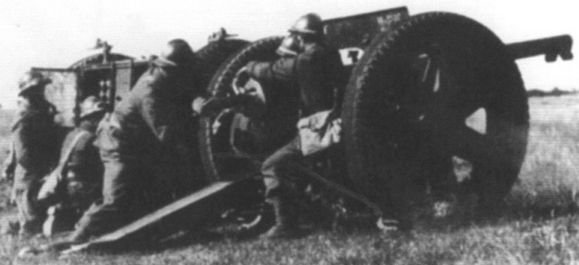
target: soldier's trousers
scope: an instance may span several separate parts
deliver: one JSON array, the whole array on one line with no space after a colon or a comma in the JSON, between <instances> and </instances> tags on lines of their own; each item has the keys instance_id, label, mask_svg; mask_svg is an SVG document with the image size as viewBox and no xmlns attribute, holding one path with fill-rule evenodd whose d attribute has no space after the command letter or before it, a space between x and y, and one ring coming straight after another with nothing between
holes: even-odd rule
<instances>
[{"instance_id":1,"label":"soldier's trousers","mask_svg":"<svg viewBox=\"0 0 579 265\"><path fill-rule=\"evenodd\" d=\"M18 217L22 234L29 233L33 234L36 233L41 232L42 224L46 216L46 208L39 205L36 199L41 183L37 181L33 181L28 183L20 185L16 185L13 189L13 198L17 206L18 212Z\"/></svg>"},{"instance_id":2,"label":"soldier's trousers","mask_svg":"<svg viewBox=\"0 0 579 265\"><path fill-rule=\"evenodd\" d=\"M279 197L292 197L299 196L299 190L304 187L308 181L302 175L299 168L295 168L303 164L304 157L300 148L300 138L298 136L284 146L279 149L266 159L262 166L261 171L264 177L264 183L266 187L266 198Z\"/></svg>"},{"instance_id":3,"label":"soldier's trousers","mask_svg":"<svg viewBox=\"0 0 579 265\"><path fill-rule=\"evenodd\" d=\"M102 199L96 202L86 211L77 224L75 234L86 236L97 236L109 232L122 226L142 216L159 205L157 202L163 201L155 195L155 181L154 176L148 166L144 162L134 159L121 158L120 154L115 153L111 154L101 154L101 158L105 167L102 192Z\"/></svg>"}]
</instances>

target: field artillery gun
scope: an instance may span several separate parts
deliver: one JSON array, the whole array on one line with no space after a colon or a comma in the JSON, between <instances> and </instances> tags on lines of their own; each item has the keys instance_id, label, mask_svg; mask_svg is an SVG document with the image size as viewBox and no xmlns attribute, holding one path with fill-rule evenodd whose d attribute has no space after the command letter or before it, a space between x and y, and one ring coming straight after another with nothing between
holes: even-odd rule
<instances>
[{"instance_id":1,"label":"field artillery gun","mask_svg":"<svg viewBox=\"0 0 579 265\"><path fill-rule=\"evenodd\" d=\"M408 209L428 196L452 197L460 201L475 194L478 213L489 213L500 204L515 182L525 155L529 126L528 104L524 85L514 60L544 54L548 62L558 58L571 59L571 37L566 36L506 45L486 27L466 17L447 13L429 13L409 16L407 9L403 7L324 21L328 44L341 49L342 58L350 74L342 109L346 167L344 177L335 181L356 192L383 212L402 220L410 218ZM209 186L97 240L76 248L81 249L96 243L106 243L149 231L154 227L172 230L168 222L199 222L229 207L242 206L248 203L241 198L259 198L259 182L252 179L259 171L260 160L295 135L297 116L283 108L275 108L284 101L271 85L252 82L260 105L221 109L219 115L202 119L200 123L200 156ZM206 91L215 97L237 97L239 93L232 84L238 70L251 60L274 60L278 56L275 52L284 37L270 37L248 44L241 44L211 75ZM118 77L120 62L107 67ZM464 175L458 167L462 164L469 165ZM471 125L470 119L483 120L475 126Z\"/></svg>"},{"instance_id":2,"label":"field artillery gun","mask_svg":"<svg viewBox=\"0 0 579 265\"><path fill-rule=\"evenodd\" d=\"M344 164L348 167L330 178L364 197L382 212L400 220L413 219L410 209L425 202L448 201L473 209L480 217L493 215L517 179L526 151L529 127L529 112L526 91L515 60L544 54L547 62L572 59L572 39L568 35L505 45L495 34L479 23L460 15L436 12L409 16L407 8L402 7L324 21L326 40L331 46L339 48L350 75L342 108L342 116L345 150L342 162L330 163L334 166ZM210 181L234 181L260 172L255 158L262 158L295 137L297 116L283 108L283 95L279 95L279 84L254 84L250 88L258 91L257 96L264 106L247 106L246 112L226 108L217 116L201 122L201 149L206 174ZM273 60L277 58L275 51L284 37L270 37L254 42L237 53L218 70L208 88L214 97L234 97L240 93L231 85L238 70L251 60Z\"/></svg>"}]
</instances>

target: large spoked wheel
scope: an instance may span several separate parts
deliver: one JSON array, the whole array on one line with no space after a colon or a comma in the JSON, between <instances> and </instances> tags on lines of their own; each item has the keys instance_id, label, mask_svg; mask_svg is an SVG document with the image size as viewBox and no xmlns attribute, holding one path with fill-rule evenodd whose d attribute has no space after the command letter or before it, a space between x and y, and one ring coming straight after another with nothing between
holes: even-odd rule
<instances>
[{"instance_id":1,"label":"large spoked wheel","mask_svg":"<svg viewBox=\"0 0 579 265\"><path fill-rule=\"evenodd\" d=\"M295 125L297 121L297 107L290 106L297 100L291 100L292 96L287 93L292 91L283 88L288 84L276 84L252 80L250 86L257 90L255 105L238 108L223 108L217 116L202 119L200 123L200 146L202 159L208 182L223 180L235 180L259 173L261 163L269 154L289 141L295 134ZM250 61L272 61L278 58L275 52L284 37L272 37L259 40L245 47L220 67L207 88L213 97L224 98L239 96L232 85L236 73Z\"/></svg>"},{"instance_id":2,"label":"large spoked wheel","mask_svg":"<svg viewBox=\"0 0 579 265\"><path fill-rule=\"evenodd\" d=\"M412 220L409 209L426 195L435 193L476 194L479 213L490 213L499 206L516 180L526 151L529 123L528 105L524 86L517 66L505 51L504 44L487 28L469 18L447 13L427 13L408 18L391 31L376 37L353 72L345 97L343 109L346 149L350 177L360 191L383 206L385 210L405 222ZM467 174L457 174L456 160L470 165ZM481 122L474 127L470 121L477 117Z\"/></svg>"},{"instance_id":3,"label":"large spoked wheel","mask_svg":"<svg viewBox=\"0 0 579 265\"><path fill-rule=\"evenodd\" d=\"M206 89L214 74L218 71L220 66L228 60L228 59L250 43L249 41L238 39L224 39L208 43L196 52L196 56L199 58L201 67L199 70L201 74L200 86Z\"/></svg>"}]
</instances>

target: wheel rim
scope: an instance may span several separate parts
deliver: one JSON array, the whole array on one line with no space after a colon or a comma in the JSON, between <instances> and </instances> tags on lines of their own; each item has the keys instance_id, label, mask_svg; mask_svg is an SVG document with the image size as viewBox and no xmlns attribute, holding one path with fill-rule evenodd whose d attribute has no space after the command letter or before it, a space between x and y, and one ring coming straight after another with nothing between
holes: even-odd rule
<instances>
[{"instance_id":1,"label":"wheel rim","mask_svg":"<svg viewBox=\"0 0 579 265\"><path fill-rule=\"evenodd\" d=\"M506 56L503 44L489 31L477 23L455 15L437 14L413 17L392 32L385 33L375 39L356 68L350 82L344 106L344 117L347 151L350 163L350 176L360 191L384 204L386 208L394 207L398 214L405 211L409 201L418 201L432 186L444 186L441 182L448 182L446 186L435 188L455 192L474 192L484 195L496 193L487 197L489 201L504 196L509 190L520 168L524 155L528 130L528 109L521 80L513 61ZM449 180L447 176L456 172L452 162L457 160L467 160L472 166L471 178ZM485 125L482 131L466 124L475 114L484 116ZM525 104L509 104L508 97L515 97ZM458 28L457 32L438 30L434 27Z\"/></svg>"}]
</instances>

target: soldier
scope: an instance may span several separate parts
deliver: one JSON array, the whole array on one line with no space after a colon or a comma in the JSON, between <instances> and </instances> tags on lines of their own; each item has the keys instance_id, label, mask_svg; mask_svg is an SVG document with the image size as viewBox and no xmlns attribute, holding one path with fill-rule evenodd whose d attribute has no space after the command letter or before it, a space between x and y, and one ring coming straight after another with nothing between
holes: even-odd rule
<instances>
[{"instance_id":1,"label":"soldier","mask_svg":"<svg viewBox=\"0 0 579 265\"><path fill-rule=\"evenodd\" d=\"M51 82L40 73L36 72L26 72L19 82L19 90L18 119L12 129L12 135L11 152L5 164L4 176L9 179L13 178L12 198L16 203L18 210L18 218L20 226L20 236L27 237L41 232L41 227L45 217L46 209L35 200L40 187L42 178L49 173L57 158L58 146L57 130L54 121L56 111L54 106L45 99L44 92L45 86Z\"/></svg>"},{"instance_id":2,"label":"soldier","mask_svg":"<svg viewBox=\"0 0 579 265\"><path fill-rule=\"evenodd\" d=\"M306 14L298 19L296 23L289 30L290 34L289 38L293 38L297 43L297 56L284 56L273 62L250 62L238 73L237 82L243 83L250 77L257 80L280 81L291 83L294 88L299 91L299 109L301 118L323 111L328 111L339 105L337 93L341 93L344 82L344 70L338 50L329 47L324 41L323 27L321 18L315 14ZM305 156L301 149L301 140L299 136L278 150L265 161L262 167L266 189L266 200L273 205L277 223L263 236L267 238L274 238L293 237L301 234L298 224L298 205L299 187L305 186L305 180L299 178L291 164L301 162ZM281 46L289 46L290 41L284 41ZM332 116L336 116L340 110L336 110Z\"/></svg>"},{"instance_id":3,"label":"soldier","mask_svg":"<svg viewBox=\"0 0 579 265\"><path fill-rule=\"evenodd\" d=\"M104 164L104 179L102 191L103 200L94 204L87 210L77 225L76 229L69 239L73 243L86 241L92 236L97 236L122 226L173 199L175 192L184 193L183 189L176 191L180 186L188 186L177 182L186 178L174 179L190 173L184 165L188 164L179 159L187 146L182 139L191 137L189 129L191 113L189 106L191 97L201 93L196 86L192 69L196 67L196 57L189 45L184 40L176 39L169 42L165 51L153 61L150 67L140 78L132 90L99 125L95 144L99 149L101 158Z\"/></svg>"},{"instance_id":4,"label":"soldier","mask_svg":"<svg viewBox=\"0 0 579 265\"><path fill-rule=\"evenodd\" d=\"M48 211L48 217L44 224L44 234L48 236L56 231L68 230L72 228L74 223L81 217L83 213L94 201L100 197L102 184L103 167L98 150L94 145L95 134L98 123L106 113L104 103L94 96L89 96L80 105L81 111L77 128L67 134L60 152L60 163L49 177L62 176L55 182L47 180L42 187L37 198L40 202L51 206Z\"/></svg>"}]
</instances>

